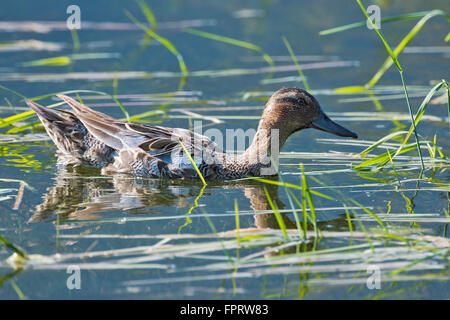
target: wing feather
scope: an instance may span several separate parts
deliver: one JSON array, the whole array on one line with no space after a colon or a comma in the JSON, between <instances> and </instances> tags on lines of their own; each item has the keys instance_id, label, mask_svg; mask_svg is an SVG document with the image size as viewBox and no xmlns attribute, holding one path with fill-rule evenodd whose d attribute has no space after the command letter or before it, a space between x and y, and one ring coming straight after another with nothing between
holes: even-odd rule
<instances>
[{"instance_id":1,"label":"wing feather","mask_svg":"<svg viewBox=\"0 0 450 320\"><path fill-rule=\"evenodd\" d=\"M207 147L215 149L216 145L207 137L185 129L176 129L137 123L130 123L115 119L102 113L95 111L72 98L64 95L57 96L64 101L73 109L74 113L85 126L92 135L107 145L117 150L129 148L140 148L147 152L151 152L154 156L166 154L173 152L178 152L182 149L179 143L180 139L189 151L193 151L194 149L203 150Z\"/></svg>"}]
</instances>

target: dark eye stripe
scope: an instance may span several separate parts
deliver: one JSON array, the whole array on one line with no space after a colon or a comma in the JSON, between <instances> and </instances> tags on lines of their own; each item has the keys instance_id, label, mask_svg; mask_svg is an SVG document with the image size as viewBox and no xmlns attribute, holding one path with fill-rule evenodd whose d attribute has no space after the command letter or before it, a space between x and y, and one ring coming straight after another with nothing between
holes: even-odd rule
<instances>
[{"instance_id":1,"label":"dark eye stripe","mask_svg":"<svg viewBox=\"0 0 450 320\"><path fill-rule=\"evenodd\" d=\"M305 104L305 100L302 98L286 97L282 97L277 100L277 102L281 103L286 102L290 102L290 103L303 105Z\"/></svg>"},{"instance_id":2,"label":"dark eye stripe","mask_svg":"<svg viewBox=\"0 0 450 320\"><path fill-rule=\"evenodd\" d=\"M297 98L289 97L281 97L283 98L279 98L277 101L281 103L283 102L287 102L294 103L294 104L298 103L298 99Z\"/></svg>"}]
</instances>

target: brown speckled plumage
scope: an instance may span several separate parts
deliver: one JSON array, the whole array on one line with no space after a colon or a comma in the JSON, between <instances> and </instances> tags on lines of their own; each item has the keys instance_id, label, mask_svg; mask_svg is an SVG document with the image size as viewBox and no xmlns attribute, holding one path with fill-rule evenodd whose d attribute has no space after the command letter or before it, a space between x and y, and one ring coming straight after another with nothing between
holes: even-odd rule
<instances>
[{"instance_id":1,"label":"brown speckled plumage","mask_svg":"<svg viewBox=\"0 0 450 320\"><path fill-rule=\"evenodd\" d=\"M60 161L65 164L94 166L102 169L103 173L115 172L126 173L138 176L157 177L177 179L188 178L199 178L197 172L184 152L180 142L188 149L204 178L208 180L227 179L234 179L251 176L271 175L277 173L265 170L271 166L271 155L275 144L280 149L292 133L307 128L314 128L330 132L342 136L357 137L354 133L334 123L324 114L315 98L304 90L293 88L283 88L274 93L265 106L256 134L250 146L243 154L236 156L227 154L220 150L216 144L207 137L185 129L156 126L121 121L91 109L66 95L57 95L72 108L73 112L46 108L28 100L28 105L37 113L46 130L58 148Z\"/></svg>"}]
</instances>

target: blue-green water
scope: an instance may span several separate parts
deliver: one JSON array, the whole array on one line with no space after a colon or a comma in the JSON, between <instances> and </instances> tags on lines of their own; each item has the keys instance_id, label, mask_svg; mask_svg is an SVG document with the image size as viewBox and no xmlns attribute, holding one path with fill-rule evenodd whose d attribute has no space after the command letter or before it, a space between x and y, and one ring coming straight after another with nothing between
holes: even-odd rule
<instances>
[{"instance_id":1,"label":"blue-green water","mask_svg":"<svg viewBox=\"0 0 450 320\"><path fill-rule=\"evenodd\" d=\"M324 140L336 137L314 130L306 130L292 135L284 147L280 167L283 182L301 185L299 163L304 163L310 187L338 200L314 197L318 226L323 233L320 239L268 253L262 251L282 245L282 240L237 249L217 236L236 229L235 202L240 210L240 231L279 227L276 217L262 210L272 210L264 191L264 186L280 209L291 209L285 188L247 181L209 183L203 191L200 183L144 179L119 176L104 177L95 169L57 167L55 154L56 148L40 128L18 134L17 141L0 144L0 178L23 180L31 187L18 191L20 183L0 180L0 186L10 198L0 202L0 234L35 258L26 266L15 270L7 261L12 252L4 246L0 247L0 298L61 299L101 298L197 299L278 299L405 298L416 299L449 298L448 247L448 169L427 170L417 190L418 166L398 168L402 185L397 188L393 170L364 173L348 169L353 156L364 150L365 146ZM258 52L185 33L182 28L189 27L253 43L273 58L277 67L294 65L281 38L286 37L299 57L310 86L325 111L337 121L357 133L362 140L375 141L402 125L408 130L409 116L398 73L393 67L380 79L379 86L395 86L395 91L385 87L378 95L399 94L399 99L380 100L384 111L371 101L347 101L355 96L330 94L333 88L365 84L386 59L387 53L376 33L366 27L326 36L318 36L321 30L363 20L363 15L355 1L197 1L147 1L158 21L157 33L170 40L183 57L190 73L178 99L171 99L169 105L141 95L178 91L180 79L177 58L154 39L147 45L143 45L143 32L135 28L126 15L125 9L144 23L145 19L136 3L119 1L77 1L81 11L82 29L77 32L81 48L75 51L71 34L64 26L70 1L2 1L0 39L1 44L33 39L47 43L41 51L36 43L14 50L0 50L0 84L29 97L75 89L116 93L131 115L153 110L165 110L166 116L159 115L142 119L165 126L187 128L192 125L180 108L225 121L219 125L205 120L209 127L219 129L256 128L265 98L282 86L303 86L296 70L267 72L267 64ZM444 40L449 30L446 18L439 16L431 19L411 42L408 47L435 48L433 53L406 51L400 56L414 111L435 81L448 78L450 52ZM371 238L384 253L371 256L367 237L348 236L349 226L343 202L349 197L383 218L391 233L404 237L435 237L431 245L439 255L421 261L415 250L395 256L404 241ZM445 100L429 107L418 128L421 136L432 140L435 134L443 155L449 155L447 107ZM366 245L356 256L283 264L269 263L275 255L309 253L353 245ZM446 1L379 1L382 17L434 9L449 9ZM67 66L20 66L24 62L51 57L101 52L110 54L109 58L78 60ZM24 101L7 91L1 91L0 117L4 118L28 110ZM401 21L382 25L382 32L394 47L417 21ZM85 104L116 117L124 117L120 109L111 99L96 100L82 93ZM244 259L253 254L269 262L242 268L215 269L213 263L225 263L238 256ZM379 264L382 274L380 290L366 287L367 264ZM69 265L79 265L81 272L81 289L68 289ZM363 227L372 232L384 231L362 209L349 202L363 219ZM282 216L288 229L296 230L294 214L287 212ZM200 75L195 71L241 69L237 74L211 73ZM387 274L403 266L419 266L400 273L391 280ZM114 22L106 31L86 22ZM361 224L352 219L352 232L363 232ZM59 26L45 30L48 21L60 22ZM145 77L125 72L150 72ZM58 50L48 51L49 43L55 43ZM317 171L344 169L323 175ZM20 142L28 136L40 141ZM148 246L148 251L126 251ZM30 27L21 22L42 22ZM328 156L308 157L312 152ZM42 104L51 104L57 100L47 99ZM21 202L15 196L23 191ZM12 127L1 127L2 134Z\"/></svg>"}]
</instances>

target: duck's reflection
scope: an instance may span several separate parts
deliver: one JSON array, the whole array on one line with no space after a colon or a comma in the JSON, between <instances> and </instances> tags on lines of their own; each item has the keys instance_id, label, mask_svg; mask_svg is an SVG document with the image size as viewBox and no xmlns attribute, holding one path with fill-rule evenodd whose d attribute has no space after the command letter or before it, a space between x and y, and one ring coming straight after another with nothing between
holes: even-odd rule
<instances>
[{"instance_id":1,"label":"duck's reflection","mask_svg":"<svg viewBox=\"0 0 450 320\"><path fill-rule=\"evenodd\" d=\"M115 176L111 177L95 176L84 168L60 167L53 186L49 188L47 193L43 195L43 202L37 207L29 222L42 221L52 219L57 215L66 220L95 220L101 218L100 213L118 210L126 210L131 213L162 213L166 211L161 207L191 207L193 198L198 196L198 184L187 181L173 181L162 179L139 178L127 176ZM217 182L209 184L203 193L203 197L207 196L219 188L223 190L231 189L242 190L246 198L249 199L251 208L255 211L254 219L255 227L263 229L279 229L279 223L273 213L264 213L273 209L268 200L267 193L271 200L280 210L286 206L279 198L277 185L251 180L240 181L221 183ZM339 228L348 225L344 214L335 219L318 222L318 228L325 224L329 227ZM296 224L289 214L281 212L281 216L287 229L296 229ZM312 230L314 226L308 224L308 229Z\"/></svg>"},{"instance_id":2,"label":"duck's reflection","mask_svg":"<svg viewBox=\"0 0 450 320\"><path fill-rule=\"evenodd\" d=\"M159 213L157 207L165 206L188 207L190 198L197 195L195 188L186 188L184 184L161 179L144 179L125 176L117 176L111 177L86 175L86 168L70 167L60 167L54 179L56 183L42 196L43 202L37 207L29 222L43 221L52 218L57 214L64 219L75 220L94 220L99 218L98 213L116 210L128 210L146 208L146 213Z\"/></svg>"}]
</instances>

